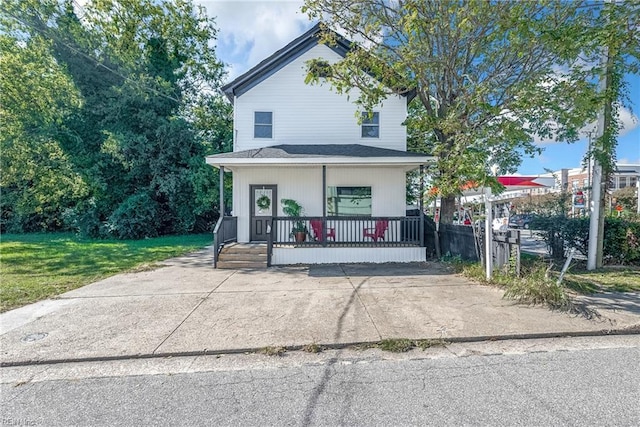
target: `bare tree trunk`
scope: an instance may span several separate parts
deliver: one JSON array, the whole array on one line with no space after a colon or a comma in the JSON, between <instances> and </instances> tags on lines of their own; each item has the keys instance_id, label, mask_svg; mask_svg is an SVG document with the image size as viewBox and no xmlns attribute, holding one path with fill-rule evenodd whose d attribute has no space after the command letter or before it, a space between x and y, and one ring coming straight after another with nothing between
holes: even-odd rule
<instances>
[{"instance_id":1,"label":"bare tree trunk","mask_svg":"<svg viewBox=\"0 0 640 427\"><path fill-rule=\"evenodd\" d=\"M441 198L440 221L441 224L453 224L454 213L456 209L456 197L452 195L444 197Z\"/></svg>"}]
</instances>

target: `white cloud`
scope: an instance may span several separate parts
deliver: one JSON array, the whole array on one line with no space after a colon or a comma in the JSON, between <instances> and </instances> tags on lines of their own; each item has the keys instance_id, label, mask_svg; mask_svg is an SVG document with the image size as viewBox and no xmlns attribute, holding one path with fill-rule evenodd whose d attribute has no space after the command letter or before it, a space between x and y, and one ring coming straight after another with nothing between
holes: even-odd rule
<instances>
[{"instance_id":1,"label":"white cloud","mask_svg":"<svg viewBox=\"0 0 640 427\"><path fill-rule=\"evenodd\" d=\"M625 108L621 108L619 112L619 119L622 125L622 129L620 131L619 136L623 136L629 133L635 129L640 125L640 119L629 110Z\"/></svg>"},{"instance_id":2,"label":"white cloud","mask_svg":"<svg viewBox=\"0 0 640 427\"><path fill-rule=\"evenodd\" d=\"M312 25L307 16L300 11L303 0L279 1L275 0L249 1L210 0L197 2L206 8L208 15L216 18L216 26L219 30L217 45L217 56L224 62L230 66L228 78L230 80L243 73L290 42L301 34Z\"/></svg>"},{"instance_id":3,"label":"white cloud","mask_svg":"<svg viewBox=\"0 0 640 427\"><path fill-rule=\"evenodd\" d=\"M639 157L635 159L624 157L616 160L616 163L619 164L640 164L640 157Z\"/></svg>"},{"instance_id":4,"label":"white cloud","mask_svg":"<svg viewBox=\"0 0 640 427\"><path fill-rule=\"evenodd\" d=\"M640 126L640 119L627 108L622 107L619 110L618 118L620 122L621 126L618 136L621 137L630 133ZM594 134L597 127L597 122L593 122L581 128L580 134L585 140L590 131ZM556 144L561 142L553 140L548 140L542 139L536 136L534 139L535 144L542 145Z\"/></svg>"},{"instance_id":5,"label":"white cloud","mask_svg":"<svg viewBox=\"0 0 640 427\"><path fill-rule=\"evenodd\" d=\"M639 121L638 117L632 113L629 109L622 107L619 109L618 116L621 126L618 137L621 137L631 132L638 127ZM566 67L555 66L552 73L549 78L541 83L541 87L545 88L549 88L554 86L560 82L567 81L568 77ZM584 126L580 131L580 134L584 140L591 131L594 136L597 128L597 120ZM536 135L534 138L534 143L541 146L560 143L554 139L543 139ZM582 58L573 65L584 68L590 68L598 65L591 62L585 62ZM554 130L559 128L559 124L554 122L546 123Z\"/></svg>"}]
</instances>

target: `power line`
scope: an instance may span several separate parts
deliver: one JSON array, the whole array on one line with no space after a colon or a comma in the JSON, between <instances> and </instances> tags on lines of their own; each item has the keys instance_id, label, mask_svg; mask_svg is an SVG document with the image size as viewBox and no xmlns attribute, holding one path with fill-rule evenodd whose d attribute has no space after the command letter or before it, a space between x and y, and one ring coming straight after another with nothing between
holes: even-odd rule
<instances>
[{"instance_id":1,"label":"power line","mask_svg":"<svg viewBox=\"0 0 640 427\"><path fill-rule=\"evenodd\" d=\"M136 81L128 77L109 67L97 59L82 51L68 44L63 40L58 37L47 34L45 31L30 23L24 21L12 14L4 11L10 16L18 22L36 31L45 37L55 39L55 41L63 45L75 53L80 55L93 62L98 66L103 68L127 81L131 82L160 96L180 104L180 100L157 90L138 81Z\"/></svg>"}]
</instances>

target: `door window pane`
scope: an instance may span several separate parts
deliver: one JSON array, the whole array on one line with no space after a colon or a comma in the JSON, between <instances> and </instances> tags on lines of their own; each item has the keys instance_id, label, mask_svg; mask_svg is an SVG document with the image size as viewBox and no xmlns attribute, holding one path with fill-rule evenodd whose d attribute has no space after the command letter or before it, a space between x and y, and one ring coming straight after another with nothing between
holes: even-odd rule
<instances>
[{"instance_id":1,"label":"door window pane","mask_svg":"<svg viewBox=\"0 0 640 427\"><path fill-rule=\"evenodd\" d=\"M254 189L254 216L272 216L273 209L272 190L270 189Z\"/></svg>"}]
</instances>

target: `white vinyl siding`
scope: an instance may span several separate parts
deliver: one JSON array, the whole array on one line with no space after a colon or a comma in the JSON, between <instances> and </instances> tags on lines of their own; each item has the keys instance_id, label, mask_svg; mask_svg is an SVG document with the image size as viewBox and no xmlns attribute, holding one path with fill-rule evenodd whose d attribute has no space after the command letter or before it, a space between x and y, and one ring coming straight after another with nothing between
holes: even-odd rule
<instances>
[{"instance_id":1,"label":"white vinyl siding","mask_svg":"<svg viewBox=\"0 0 640 427\"><path fill-rule=\"evenodd\" d=\"M333 247L331 248L273 248L272 265L318 264L358 263L415 262L422 262L426 261L426 252L424 248L418 247L401 247L397 248L391 247L387 247L383 249L377 248L368 248L364 247L352 248Z\"/></svg>"},{"instance_id":2,"label":"white vinyl siding","mask_svg":"<svg viewBox=\"0 0 640 427\"><path fill-rule=\"evenodd\" d=\"M284 198L294 199L304 207L304 216L322 216L322 166L302 167L291 167L276 166L272 167L233 167L233 215L238 216L238 242L249 242L249 215L250 209L249 186L255 184L277 184L277 216L284 216L280 200ZM372 197L371 204L371 216L405 216L406 205L405 200L405 188L406 174L403 167L328 167L326 174L327 186L341 187L352 186L371 186Z\"/></svg>"},{"instance_id":3,"label":"white vinyl siding","mask_svg":"<svg viewBox=\"0 0 640 427\"><path fill-rule=\"evenodd\" d=\"M406 151L406 129L403 123L407 116L406 97L391 96L374 109L379 113L379 138L362 138L362 127L359 119L361 110L353 103L358 97L358 90L352 90L349 97L335 93L328 83L307 86L304 81L307 60L322 57L331 63L339 60L340 56L325 45L317 45L246 92L234 99L235 151L239 151L281 144L363 144L384 148ZM272 139L254 138L254 112L270 111L277 120L277 129L274 130Z\"/></svg>"}]
</instances>

